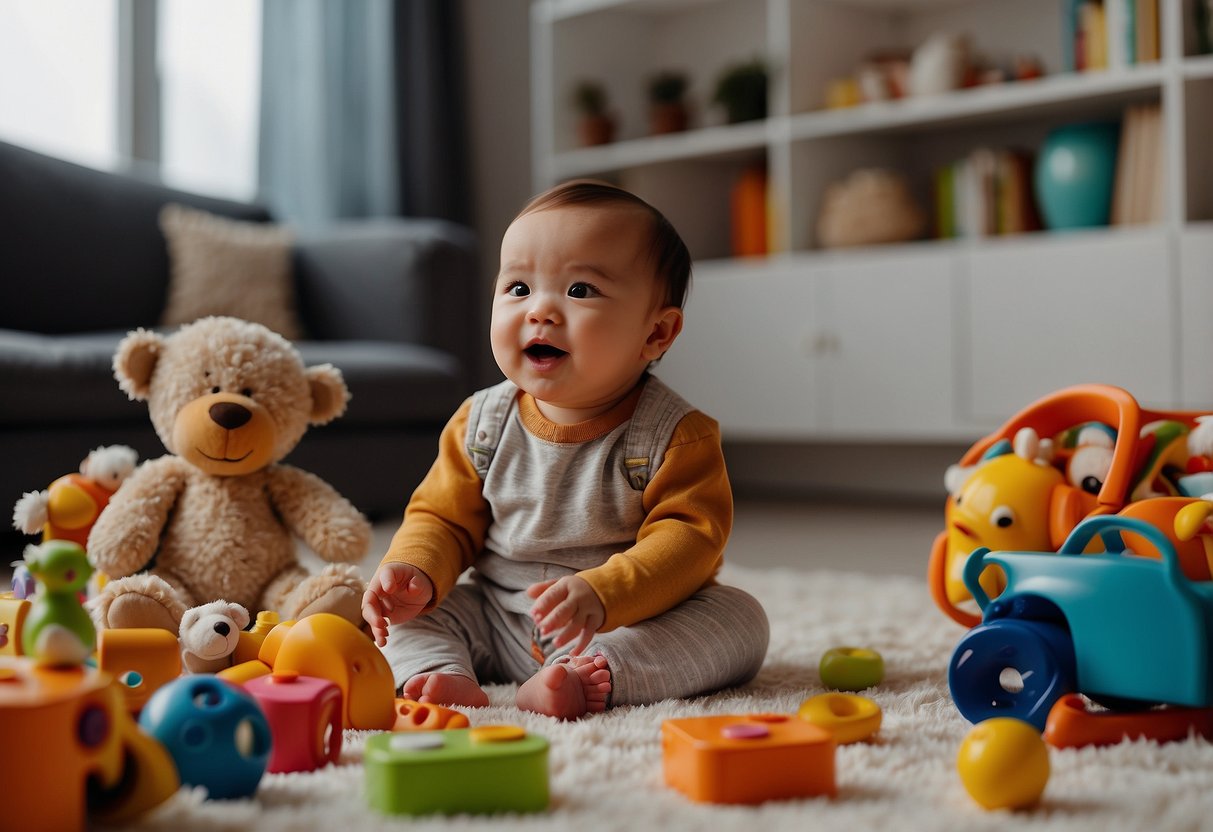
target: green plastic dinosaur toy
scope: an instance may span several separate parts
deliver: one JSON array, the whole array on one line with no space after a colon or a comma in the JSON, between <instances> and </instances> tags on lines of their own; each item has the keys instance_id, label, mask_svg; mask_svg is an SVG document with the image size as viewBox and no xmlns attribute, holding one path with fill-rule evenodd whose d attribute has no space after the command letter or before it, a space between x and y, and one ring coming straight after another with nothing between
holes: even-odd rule
<instances>
[{"instance_id":1,"label":"green plastic dinosaur toy","mask_svg":"<svg viewBox=\"0 0 1213 832\"><path fill-rule=\"evenodd\" d=\"M85 551L79 544L64 540L52 540L39 545L30 545L24 551L24 561L38 585L22 633L22 645L25 655L33 657L41 664L59 666L81 664L93 651L96 641L96 630L90 617L81 604L79 593L85 588L94 568L89 562Z\"/></svg>"}]
</instances>

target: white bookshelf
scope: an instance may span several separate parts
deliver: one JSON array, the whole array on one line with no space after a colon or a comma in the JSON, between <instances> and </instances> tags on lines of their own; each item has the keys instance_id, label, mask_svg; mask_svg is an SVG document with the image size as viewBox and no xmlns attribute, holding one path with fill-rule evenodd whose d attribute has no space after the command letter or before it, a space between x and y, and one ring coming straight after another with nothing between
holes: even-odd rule
<instances>
[{"instance_id":1,"label":"white bookshelf","mask_svg":"<svg viewBox=\"0 0 1213 832\"><path fill-rule=\"evenodd\" d=\"M727 436L746 439L967 440L977 437L1032 400L1066 384L1093 381L1121 384L1151 406L1213 408L1213 305L1213 191L1213 57L1185 55L1185 2L1160 0L1160 61L1080 73L1060 73L1062 0L537 0L532 6L534 183L536 190L575 176L608 177L654 202L681 230L697 262L686 331L659 370L686 395L720 420ZM927 241L887 247L833 251L821 249L813 227L827 185L860 167L888 167L904 174L929 212L931 171L982 146L1036 148L1052 128L1070 122L1118 119L1127 106L1157 102L1163 111L1164 213L1157 223L1015 237ZM1000 63L1022 53L1041 59L1046 77L833 110L822 108L826 81L853 73L866 55L883 48L911 49L935 31L965 32L977 52ZM765 258L734 259L729 256L729 189L738 172L758 160L768 166L772 252ZM759 55L771 66L768 119L729 126L707 103L717 75L727 65ZM646 136L644 80L663 68L687 71L698 112L691 130L674 135ZM592 148L577 147L569 91L583 77L603 81L621 126L616 143Z\"/></svg>"}]
</instances>

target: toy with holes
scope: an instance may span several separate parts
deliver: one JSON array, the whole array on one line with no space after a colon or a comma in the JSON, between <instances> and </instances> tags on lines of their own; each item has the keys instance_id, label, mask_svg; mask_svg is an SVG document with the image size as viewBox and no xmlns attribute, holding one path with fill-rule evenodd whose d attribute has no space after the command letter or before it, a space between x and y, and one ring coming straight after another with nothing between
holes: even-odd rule
<instances>
[{"instance_id":1,"label":"toy with holes","mask_svg":"<svg viewBox=\"0 0 1213 832\"><path fill-rule=\"evenodd\" d=\"M970 628L982 622L965 579L965 564L971 552L981 546L996 551L1056 551L1079 522L1087 517L1119 513L1129 517L1142 516L1164 529L1193 579L1207 579L1210 569L1202 541L1183 541L1171 534L1171 518L1192 499L1179 487L1189 454L1189 436L1201 415L1193 412L1166 412L1143 409L1125 389L1104 385L1082 385L1061 390L1037 401L1010 418L1000 429L975 443L944 478L949 494L945 506L945 529L934 539L928 569L928 582L935 602L949 617ZM980 577L985 595L995 598L1005 587L1004 575L992 565Z\"/></svg>"},{"instance_id":2,"label":"toy with holes","mask_svg":"<svg viewBox=\"0 0 1213 832\"><path fill-rule=\"evenodd\" d=\"M974 723L997 716L1019 717L1043 731L1050 709L1066 693L1079 692L1114 710L1137 709L1156 704L1191 707L1213 706L1213 668L1209 662L1213 621L1213 581L1188 578L1170 538L1157 527L1140 519L1113 515L1088 518L1076 527L1057 553L974 551L965 566L964 577L984 615L983 622L960 641L950 661L948 684L960 713ZM1006 574L1006 589L996 600L988 598L978 576L992 563ZM1161 712L1142 710L1143 736L1149 736L1151 714ZM1143 554L1144 545L1128 549L1125 542L1132 536L1153 550ZM1087 551L1098 537L1105 551L1097 553Z\"/></svg>"},{"instance_id":3,"label":"toy with holes","mask_svg":"<svg viewBox=\"0 0 1213 832\"><path fill-rule=\"evenodd\" d=\"M181 675L183 667L178 639L169 631L156 628L104 629L98 635L97 661L99 670L110 673L122 688L127 710L137 717L155 692Z\"/></svg>"},{"instance_id":4,"label":"toy with holes","mask_svg":"<svg viewBox=\"0 0 1213 832\"><path fill-rule=\"evenodd\" d=\"M278 624L265 636L255 660L235 665L215 675L236 684L244 684L250 679L276 672L289 672L331 680L341 690L343 706L343 727L368 730L391 730L396 722L395 685L391 669L383 655L359 629L341 617L327 613L315 613L297 622L285 621Z\"/></svg>"},{"instance_id":5,"label":"toy with holes","mask_svg":"<svg viewBox=\"0 0 1213 832\"><path fill-rule=\"evenodd\" d=\"M272 773L312 771L336 761L342 748L342 718L341 693L336 684L325 679L299 675L293 672L276 671L270 675L252 679L244 684L245 690L257 701L267 720L272 738L272 749L266 770Z\"/></svg>"},{"instance_id":6,"label":"toy with holes","mask_svg":"<svg viewBox=\"0 0 1213 832\"><path fill-rule=\"evenodd\" d=\"M22 647L24 654L48 665L68 666L81 664L93 651L96 641L96 632L92 620L82 606L79 596L94 571L83 548L79 544L65 540L50 540L42 544L26 546L25 561L38 586L22 628Z\"/></svg>"},{"instance_id":7,"label":"toy with holes","mask_svg":"<svg viewBox=\"0 0 1213 832\"><path fill-rule=\"evenodd\" d=\"M86 547L90 530L114 493L135 468L137 454L132 448L121 445L97 447L80 464L79 472L65 475L55 480L47 489L25 493L13 507L13 526L27 534L42 534L44 542L54 539L70 540Z\"/></svg>"},{"instance_id":8,"label":"toy with holes","mask_svg":"<svg viewBox=\"0 0 1213 832\"><path fill-rule=\"evenodd\" d=\"M28 832L65 832L85 829L86 817L105 824L120 824L133 819L172 796L179 786L171 758L160 744L143 733L126 712L121 693L109 675L87 667L55 668L38 664L29 658L0 657L0 736L4 737L6 753L0 754L0 779L6 799L0 820L0 827Z\"/></svg>"},{"instance_id":9,"label":"toy with holes","mask_svg":"<svg viewBox=\"0 0 1213 832\"><path fill-rule=\"evenodd\" d=\"M210 675L183 676L156 691L140 714L139 723L148 734L162 743L171 755L182 784L206 787L208 799L246 798L255 792L268 764L271 747L271 733L265 716L255 699L242 689Z\"/></svg>"},{"instance_id":10,"label":"toy with holes","mask_svg":"<svg viewBox=\"0 0 1213 832\"><path fill-rule=\"evenodd\" d=\"M878 704L869 698L849 693L830 692L811 697L803 701L797 713L799 718L827 731L840 746L869 739L877 733L882 721L882 712Z\"/></svg>"},{"instance_id":11,"label":"toy with holes","mask_svg":"<svg viewBox=\"0 0 1213 832\"><path fill-rule=\"evenodd\" d=\"M386 815L409 815L518 812L527 813L544 811L549 805L548 742L540 736L513 725L491 725L465 729L375 734L367 740L364 759L369 806Z\"/></svg>"},{"instance_id":12,"label":"toy with holes","mask_svg":"<svg viewBox=\"0 0 1213 832\"><path fill-rule=\"evenodd\" d=\"M781 714L726 715L665 720L662 725L663 770L666 784L694 801L725 804L756 804L768 801L836 794L835 773L835 740L829 732L806 721Z\"/></svg>"},{"instance_id":13,"label":"toy with holes","mask_svg":"<svg viewBox=\"0 0 1213 832\"><path fill-rule=\"evenodd\" d=\"M397 718L392 731L422 731L467 728L470 724L466 715L453 709L431 703L422 703L406 698L396 698L395 703Z\"/></svg>"}]
</instances>

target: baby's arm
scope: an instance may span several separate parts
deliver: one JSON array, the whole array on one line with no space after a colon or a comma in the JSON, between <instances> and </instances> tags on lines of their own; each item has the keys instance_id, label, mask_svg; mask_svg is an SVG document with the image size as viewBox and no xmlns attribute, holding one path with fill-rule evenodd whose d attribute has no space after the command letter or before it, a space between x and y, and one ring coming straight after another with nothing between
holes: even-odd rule
<instances>
[{"instance_id":1,"label":"baby's arm","mask_svg":"<svg viewBox=\"0 0 1213 832\"><path fill-rule=\"evenodd\" d=\"M376 644L381 647L387 643L388 625L403 623L414 618L427 606L434 594L433 583L425 573L413 566L403 563L393 562L381 564L369 583L362 600L362 615L371 627Z\"/></svg>"},{"instance_id":2,"label":"baby's arm","mask_svg":"<svg viewBox=\"0 0 1213 832\"><path fill-rule=\"evenodd\" d=\"M583 579L573 574L562 578L533 584L527 588L527 594L536 600L531 610L531 615L542 635L558 632L553 641L554 647L560 647L576 639L576 643L571 651L571 655L578 655L588 646L589 642L605 621L605 607L591 586Z\"/></svg>"},{"instance_id":3,"label":"baby's arm","mask_svg":"<svg viewBox=\"0 0 1213 832\"><path fill-rule=\"evenodd\" d=\"M604 632L658 615L681 603L711 581L723 562L723 553L732 525L732 496L720 443L719 428L713 420L696 410L684 417L675 430L660 466L642 496L646 515L633 546L610 557L603 565L577 573L589 584L606 609L606 619L601 628Z\"/></svg>"}]
</instances>

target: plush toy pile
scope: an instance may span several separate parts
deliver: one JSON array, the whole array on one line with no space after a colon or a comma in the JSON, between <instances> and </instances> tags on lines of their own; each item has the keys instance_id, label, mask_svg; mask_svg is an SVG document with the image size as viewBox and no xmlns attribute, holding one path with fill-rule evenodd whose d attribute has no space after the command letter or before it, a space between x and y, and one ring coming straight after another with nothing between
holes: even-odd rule
<instances>
[{"instance_id":1,"label":"plush toy pile","mask_svg":"<svg viewBox=\"0 0 1213 832\"><path fill-rule=\"evenodd\" d=\"M282 463L310 426L325 424L343 413L350 396L339 370L327 364L308 368L290 342L262 326L232 318L210 316L166 335L139 329L121 341L113 366L121 388L133 399L147 401L153 426L170 454L142 463L112 498L88 537L88 552L95 565L112 580L88 606L99 628L159 627L177 633L186 609L221 599L254 610L276 610L285 620L328 611L360 625L360 603L364 582L356 566L369 548L370 524L352 505L319 477ZM317 574L310 574L297 562L294 535L304 540L328 565Z\"/></svg>"}]
</instances>

